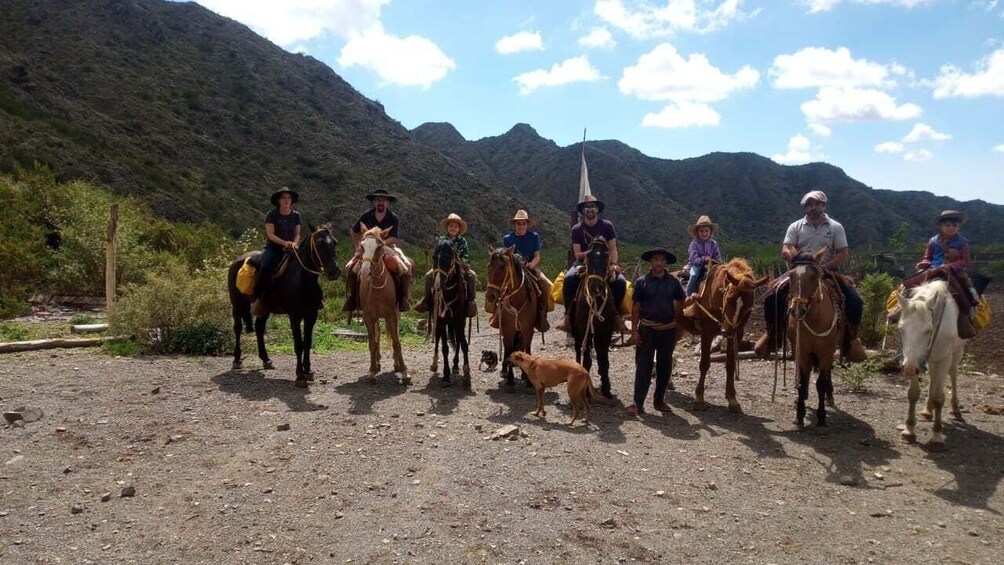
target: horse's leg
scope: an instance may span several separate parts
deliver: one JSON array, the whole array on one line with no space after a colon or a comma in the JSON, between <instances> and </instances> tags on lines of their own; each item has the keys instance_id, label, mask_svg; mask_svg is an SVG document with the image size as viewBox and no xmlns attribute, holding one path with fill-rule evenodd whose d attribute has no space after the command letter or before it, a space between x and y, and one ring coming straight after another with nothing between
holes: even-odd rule
<instances>
[{"instance_id":1,"label":"horse's leg","mask_svg":"<svg viewBox=\"0 0 1004 565\"><path fill-rule=\"evenodd\" d=\"M611 389L611 384L609 374L609 350L612 333L610 336L604 335L597 335L594 339L598 369L601 381L601 394L612 396Z\"/></svg>"},{"instance_id":2,"label":"horse's leg","mask_svg":"<svg viewBox=\"0 0 1004 565\"><path fill-rule=\"evenodd\" d=\"M448 332L446 326L447 321L443 318L442 323L442 327L437 329L440 335L438 339L441 343L441 351L443 359L443 368L442 381L444 385L451 383L451 372L449 364L449 345Z\"/></svg>"},{"instance_id":3,"label":"horse's leg","mask_svg":"<svg viewBox=\"0 0 1004 565\"><path fill-rule=\"evenodd\" d=\"M262 360L263 368L267 370L274 369L274 365L267 353L265 346L265 342L264 338L267 321L269 315L265 314L256 318L254 323L258 354L259 358Z\"/></svg>"},{"instance_id":4,"label":"horse's leg","mask_svg":"<svg viewBox=\"0 0 1004 565\"><path fill-rule=\"evenodd\" d=\"M929 376L930 380L929 395L929 401L933 404L934 414L934 419L931 438L928 443L928 448L933 451L939 451L945 448L945 439L942 422L942 411L945 399L945 382L948 371L948 364L951 360L941 359L935 362L929 362Z\"/></svg>"},{"instance_id":5,"label":"horse's leg","mask_svg":"<svg viewBox=\"0 0 1004 565\"><path fill-rule=\"evenodd\" d=\"M310 310L304 315L303 344L303 376L308 381L313 381L315 378L315 373L312 368L311 359L312 341L314 328L318 317L318 311L314 310Z\"/></svg>"},{"instance_id":6,"label":"horse's leg","mask_svg":"<svg viewBox=\"0 0 1004 565\"><path fill-rule=\"evenodd\" d=\"M951 406L951 413L953 419L961 422L965 421L960 408L959 399L959 391L957 383L957 377L960 365L964 352L964 345L953 351L953 355L949 371L952 389Z\"/></svg>"},{"instance_id":7,"label":"horse's leg","mask_svg":"<svg viewBox=\"0 0 1004 565\"><path fill-rule=\"evenodd\" d=\"M709 406L706 402L704 396L706 384L706 377L711 364L710 358L711 344L714 336L710 333L702 330L700 334L701 357L699 364L699 380L695 392L695 399L693 403L693 410L698 411L704 411L708 410Z\"/></svg>"},{"instance_id":8,"label":"horse's leg","mask_svg":"<svg viewBox=\"0 0 1004 565\"><path fill-rule=\"evenodd\" d=\"M438 376L440 341L440 335L441 335L438 317L433 314L429 319L434 325L433 338L434 342L433 353L433 358L430 370L433 374L433 376Z\"/></svg>"},{"instance_id":9,"label":"horse's leg","mask_svg":"<svg viewBox=\"0 0 1004 565\"><path fill-rule=\"evenodd\" d=\"M827 428L825 408L826 406L826 399L829 388L830 377L832 369L832 358L828 361L824 361L820 363L819 373L817 377L816 386L818 398L818 404L816 414L816 424L817 428Z\"/></svg>"},{"instance_id":10,"label":"horse's leg","mask_svg":"<svg viewBox=\"0 0 1004 565\"><path fill-rule=\"evenodd\" d=\"M798 391L796 403L796 419L795 423L800 431L804 429L804 421L806 413L806 403L808 396L808 390L811 377L812 367L811 363L808 359L804 359L800 357L797 364L798 376Z\"/></svg>"},{"instance_id":11,"label":"horse's leg","mask_svg":"<svg viewBox=\"0 0 1004 565\"><path fill-rule=\"evenodd\" d=\"M916 404L920 396L919 373L911 377L908 392L908 414L904 424L904 428L901 433L901 437L906 441L912 443L916 440L915 426L916 424Z\"/></svg>"},{"instance_id":12,"label":"horse's leg","mask_svg":"<svg viewBox=\"0 0 1004 565\"><path fill-rule=\"evenodd\" d=\"M515 388L514 377L514 373L510 359L511 354L515 348L515 338L507 339L503 336L503 358L501 361L501 376L503 380L504 386L507 390L511 391ZM500 322L500 333L504 327Z\"/></svg>"},{"instance_id":13,"label":"horse's leg","mask_svg":"<svg viewBox=\"0 0 1004 565\"><path fill-rule=\"evenodd\" d=\"M521 342L520 350L530 354L532 353L533 329L533 319L528 322L524 319L523 327L528 327L527 331L520 332ZM522 368L521 371L521 377L526 387L530 387L533 386L526 373Z\"/></svg>"},{"instance_id":14,"label":"horse's leg","mask_svg":"<svg viewBox=\"0 0 1004 565\"><path fill-rule=\"evenodd\" d=\"M399 331L399 324L400 314L393 311L387 319L387 331L392 343L394 366L394 370L401 375L401 383L404 385L411 385L411 380L407 373L407 369L403 358L403 354ZM444 366L444 373L446 368Z\"/></svg>"},{"instance_id":15,"label":"horse's leg","mask_svg":"<svg viewBox=\"0 0 1004 565\"><path fill-rule=\"evenodd\" d=\"M460 317L460 321L458 325L460 349L461 349L463 357L463 386L467 389L471 389L471 376L469 360L469 345L466 334L464 332L464 327L465 317Z\"/></svg>"},{"instance_id":16,"label":"horse's leg","mask_svg":"<svg viewBox=\"0 0 1004 565\"><path fill-rule=\"evenodd\" d=\"M725 394L728 405L728 410L733 413L739 414L743 414L742 408L737 399L737 394L735 385L736 375L736 357L738 353L733 341L728 339L724 339L723 343L726 353L726 387ZM710 363L710 354L709 356L709 365Z\"/></svg>"},{"instance_id":17,"label":"horse's leg","mask_svg":"<svg viewBox=\"0 0 1004 565\"><path fill-rule=\"evenodd\" d=\"M233 330L235 338L235 344L233 354L232 370L238 370L242 368L241 350L242 320L242 316L235 304L232 308L233 320Z\"/></svg>"},{"instance_id":18,"label":"horse's leg","mask_svg":"<svg viewBox=\"0 0 1004 565\"><path fill-rule=\"evenodd\" d=\"M369 371L367 375L368 379L375 379L375 377L380 371L380 328L379 319L368 313L364 315L364 322L367 328L370 357L370 364Z\"/></svg>"},{"instance_id":19,"label":"horse's leg","mask_svg":"<svg viewBox=\"0 0 1004 565\"><path fill-rule=\"evenodd\" d=\"M306 386L306 382L303 378L303 336L301 328L302 315L289 313L289 321L293 340L294 350L296 358L296 368L295 370L297 386Z\"/></svg>"},{"instance_id":20,"label":"horse's leg","mask_svg":"<svg viewBox=\"0 0 1004 565\"><path fill-rule=\"evenodd\" d=\"M460 343L463 336L463 326L462 321L458 321L456 314L453 319L450 320L450 322L454 336L454 340L451 340L453 348L453 359L452 370L453 376L460 376L459 359L461 350Z\"/></svg>"}]
</instances>

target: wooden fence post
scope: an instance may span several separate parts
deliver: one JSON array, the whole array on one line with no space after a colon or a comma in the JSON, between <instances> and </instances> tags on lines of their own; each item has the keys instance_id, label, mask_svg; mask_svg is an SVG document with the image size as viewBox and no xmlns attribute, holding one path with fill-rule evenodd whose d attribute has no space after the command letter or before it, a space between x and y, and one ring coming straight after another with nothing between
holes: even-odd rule
<instances>
[{"instance_id":1,"label":"wooden fence post","mask_svg":"<svg viewBox=\"0 0 1004 565\"><path fill-rule=\"evenodd\" d=\"M106 313L110 315L114 307L116 296L116 237L118 218L118 203L113 203L110 208L108 225L106 236L106 259L105 282L106 306Z\"/></svg>"}]
</instances>

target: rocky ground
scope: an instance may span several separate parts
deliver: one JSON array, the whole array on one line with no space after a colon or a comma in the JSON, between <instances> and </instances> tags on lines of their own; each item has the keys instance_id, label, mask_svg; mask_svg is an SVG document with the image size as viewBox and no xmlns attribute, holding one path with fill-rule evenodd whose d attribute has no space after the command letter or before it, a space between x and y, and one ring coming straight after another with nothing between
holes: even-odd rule
<instances>
[{"instance_id":1,"label":"rocky ground","mask_svg":"<svg viewBox=\"0 0 1004 565\"><path fill-rule=\"evenodd\" d=\"M37 406L45 413L40 421L0 429L0 560L5 563L566 563L597 562L742 563L997 562L1002 551L1004 498L998 487L1004 476L1004 392L998 346L993 355L976 357L976 372L959 380L966 422L949 422L947 451L935 452L901 442L897 428L906 413L906 389L896 376L872 375L864 391L853 393L839 383L828 435L794 431L792 390L780 385L772 404L773 363L743 361L738 388L745 416L724 409L722 365L711 368L708 413L690 410L697 365L689 350L679 351L671 413L627 417L624 404L594 405L591 425L564 426L569 411L564 391L549 393L547 419L531 417L535 399L530 391L501 392L495 374L475 372L474 391L444 386L429 374L430 351L407 351L414 385L405 389L391 373L365 383L366 354L321 355L315 361L319 381L308 390L292 387L292 358L276 355L277 370L263 372L252 358L244 371L231 371L228 358L116 358L81 349L5 355L0 366L0 407ZM613 392L628 402L633 378L632 351L613 353ZM472 347L472 363L497 342L485 328ZM543 356L570 355L551 331ZM521 429L513 439L490 440L492 432L511 424ZM930 436L930 423L917 426L921 441Z\"/></svg>"}]
</instances>

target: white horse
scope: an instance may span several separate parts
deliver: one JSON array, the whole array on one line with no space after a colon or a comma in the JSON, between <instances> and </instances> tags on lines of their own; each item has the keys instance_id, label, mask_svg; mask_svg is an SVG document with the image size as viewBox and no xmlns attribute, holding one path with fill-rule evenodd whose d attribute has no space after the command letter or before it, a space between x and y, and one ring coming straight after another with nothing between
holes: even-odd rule
<instances>
[{"instance_id":1,"label":"white horse","mask_svg":"<svg viewBox=\"0 0 1004 565\"><path fill-rule=\"evenodd\" d=\"M957 326L959 308L949 291L947 281L935 280L916 287L906 294L898 293L898 301L903 311L898 325L901 336L903 352L903 377L910 380L908 393L909 409L902 436L908 442L916 441L915 425L916 421L915 406L920 394L919 376L924 369L929 373L930 383L927 403L921 414L925 419L934 421L929 447L933 450L944 449L945 438L942 428L942 409L944 405L946 377L950 376L952 388L952 414L955 419L961 419L958 401L957 374L964 350L965 341L959 337Z\"/></svg>"}]
</instances>

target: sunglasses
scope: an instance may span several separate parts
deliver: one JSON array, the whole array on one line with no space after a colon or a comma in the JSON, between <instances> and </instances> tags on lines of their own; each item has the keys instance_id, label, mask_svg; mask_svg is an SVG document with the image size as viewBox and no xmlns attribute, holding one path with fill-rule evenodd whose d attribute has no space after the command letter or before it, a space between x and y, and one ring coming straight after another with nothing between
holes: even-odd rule
<instances>
[{"instance_id":1,"label":"sunglasses","mask_svg":"<svg viewBox=\"0 0 1004 565\"><path fill-rule=\"evenodd\" d=\"M824 205L824 203L822 202L817 201L813 200L810 200L803 205L804 208L811 208L817 206Z\"/></svg>"},{"instance_id":2,"label":"sunglasses","mask_svg":"<svg viewBox=\"0 0 1004 565\"><path fill-rule=\"evenodd\" d=\"M957 220L942 220L941 223L943 225L955 226L959 226L961 222Z\"/></svg>"},{"instance_id":3,"label":"sunglasses","mask_svg":"<svg viewBox=\"0 0 1004 565\"><path fill-rule=\"evenodd\" d=\"M582 207L584 211L585 210L595 210L599 208L595 205L586 205Z\"/></svg>"}]
</instances>

